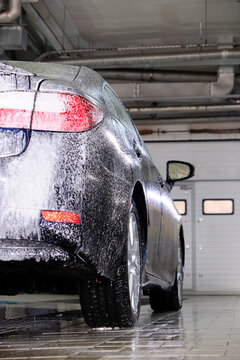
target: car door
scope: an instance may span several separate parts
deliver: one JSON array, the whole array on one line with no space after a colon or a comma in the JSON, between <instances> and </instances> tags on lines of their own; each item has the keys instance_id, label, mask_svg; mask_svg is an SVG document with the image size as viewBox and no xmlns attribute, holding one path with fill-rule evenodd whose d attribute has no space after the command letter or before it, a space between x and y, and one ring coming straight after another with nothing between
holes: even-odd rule
<instances>
[{"instance_id":1,"label":"car door","mask_svg":"<svg viewBox=\"0 0 240 360\"><path fill-rule=\"evenodd\" d=\"M176 245L175 240L176 234L176 229L175 216L178 215L170 197L168 189L166 184L162 177L157 170L152 168L151 171L151 176L148 188L148 199L150 223L148 234L148 239L146 263L146 272L155 277L163 279L164 281L171 282L174 275L175 269Z\"/></svg>"},{"instance_id":2,"label":"car door","mask_svg":"<svg viewBox=\"0 0 240 360\"><path fill-rule=\"evenodd\" d=\"M177 211L175 207L169 192L167 184L163 181L162 188L161 198L162 208L162 212L161 235L158 254L159 258L159 267L161 276L168 282L172 282L174 280L176 268L177 256L177 250L179 238L179 230L180 216Z\"/></svg>"}]
</instances>

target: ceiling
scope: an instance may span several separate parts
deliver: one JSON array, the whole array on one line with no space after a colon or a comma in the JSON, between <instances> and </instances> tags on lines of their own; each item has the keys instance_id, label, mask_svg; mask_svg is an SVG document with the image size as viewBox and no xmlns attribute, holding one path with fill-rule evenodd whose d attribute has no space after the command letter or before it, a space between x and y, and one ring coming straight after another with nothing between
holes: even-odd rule
<instances>
[{"instance_id":1,"label":"ceiling","mask_svg":"<svg viewBox=\"0 0 240 360\"><path fill-rule=\"evenodd\" d=\"M240 1L235 0L81 0L22 0L22 16L6 26L9 28L19 27L22 31L17 44L5 46L4 56L12 59L60 62L79 65L86 65L96 69L108 80L127 106L137 125L143 130L159 129L159 125L167 127L178 124L197 129L215 129L229 130L237 132L240 118L239 66L240 60ZM10 37L5 36L4 23L0 27L0 46L2 37L6 44ZM2 12L9 8L13 0L0 0L3 5Z\"/></svg>"},{"instance_id":2,"label":"ceiling","mask_svg":"<svg viewBox=\"0 0 240 360\"><path fill-rule=\"evenodd\" d=\"M72 43L74 47L86 46L99 48L104 47L119 47L160 45L164 46L168 45L213 44L240 44L240 2L233 0L123 0L59 0L43 1L39 0L38 4L33 5L38 11L42 2L46 6L62 28Z\"/></svg>"}]
</instances>

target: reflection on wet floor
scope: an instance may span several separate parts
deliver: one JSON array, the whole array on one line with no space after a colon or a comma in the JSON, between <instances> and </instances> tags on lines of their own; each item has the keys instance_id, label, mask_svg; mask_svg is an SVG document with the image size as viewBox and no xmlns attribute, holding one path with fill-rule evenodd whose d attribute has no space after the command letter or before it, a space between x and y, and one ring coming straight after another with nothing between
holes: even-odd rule
<instances>
[{"instance_id":1,"label":"reflection on wet floor","mask_svg":"<svg viewBox=\"0 0 240 360\"><path fill-rule=\"evenodd\" d=\"M78 297L66 297L62 299L38 298L38 301L30 302L25 302L20 299L16 300L16 304L0 303L1 316L0 335L0 358L11 360L23 359L77 359L100 360L147 359L195 359L240 359L240 296L187 296L184 302L182 311L175 313L171 312L159 314L152 313L149 305L143 305L139 322L133 329L110 329L92 330L87 327L80 316ZM6 319L3 313L15 314ZM7 301L1 297L0 301ZM26 316L22 317L25 311Z\"/></svg>"},{"instance_id":2,"label":"reflection on wet floor","mask_svg":"<svg viewBox=\"0 0 240 360\"><path fill-rule=\"evenodd\" d=\"M64 313L68 311L80 311L79 296L54 295L38 294L39 295L25 294L21 295L13 296L0 296L0 320L6 320L17 319L42 315L55 314Z\"/></svg>"}]
</instances>

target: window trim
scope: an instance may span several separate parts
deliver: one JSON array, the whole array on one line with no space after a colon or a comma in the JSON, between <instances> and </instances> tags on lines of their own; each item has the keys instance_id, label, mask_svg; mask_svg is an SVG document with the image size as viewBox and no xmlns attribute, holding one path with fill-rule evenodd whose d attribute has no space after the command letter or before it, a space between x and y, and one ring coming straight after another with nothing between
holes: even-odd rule
<instances>
[{"instance_id":1,"label":"window trim","mask_svg":"<svg viewBox=\"0 0 240 360\"><path fill-rule=\"evenodd\" d=\"M187 206L187 200L185 199L173 199L173 202L178 201L183 201L185 204L185 213L184 214L180 214L178 211L179 215L184 216L186 216L188 212L187 209L188 211ZM176 205L174 204L176 208L177 209Z\"/></svg>"},{"instance_id":2,"label":"window trim","mask_svg":"<svg viewBox=\"0 0 240 360\"><path fill-rule=\"evenodd\" d=\"M202 201L202 214L208 216L214 215L215 216L219 216L234 215L235 211L234 203L234 199L232 198L204 198ZM232 212L230 213L205 213L204 210L204 202L207 201L226 201L224 200L231 201L232 203Z\"/></svg>"}]
</instances>

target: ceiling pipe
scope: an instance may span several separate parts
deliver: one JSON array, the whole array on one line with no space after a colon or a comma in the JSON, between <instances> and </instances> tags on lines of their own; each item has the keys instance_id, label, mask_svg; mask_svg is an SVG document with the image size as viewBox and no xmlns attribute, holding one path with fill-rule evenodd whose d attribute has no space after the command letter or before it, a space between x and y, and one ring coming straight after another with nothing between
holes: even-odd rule
<instances>
[{"instance_id":1,"label":"ceiling pipe","mask_svg":"<svg viewBox=\"0 0 240 360\"><path fill-rule=\"evenodd\" d=\"M126 108L146 107L150 107L154 106L162 106L166 107L171 106L179 106L180 104L188 106L199 106L212 105L216 104L217 106L220 102L224 103L228 102L229 103L240 103L240 95L231 94L229 95L225 95L210 97L212 96L200 97L180 97L168 98L162 99L156 96L149 98L150 97L145 98L141 97L136 99L123 99L123 102Z\"/></svg>"},{"instance_id":2,"label":"ceiling pipe","mask_svg":"<svg viewBox=\"0 0 240 360\"><path fill-rule=\"evenodd\" d=\"M218 72L217 81L204 83L199 82L185 83L171 83L167 82L159 83L141 82L117 83L110 83L114 90L124 103L132 103L136 101L139 102L143 99L150 102L153 98L155 103L156 102L162 103L170 101L181 102L204 99L209 99L228 95L232 92L234 85L234 67L220 66Z\"/></svg>"},{"instance_id":3,"label":"ceiling pipe","mask_svg":"<svg viewBox=\"0 0 240 360\"><path fill-rule=\"evenodd\" d=\"M0 13L0 24L5 24L14 22L15 20L21 16L21 0L9 0L9 5L8 10L4 11Z\"/></svg>"},{"instance_id":4,"label":"ceiling pipe","mask_svg":"<svg viewBox=\"0 0 240 360\"><path fill-rule=\"evenodd\" d=\"M68 57L81 56L85 53L108 53L112 52L119 53L130 52L135 51L133 52L140 51L142 55L142 51L151 51L162 50L166 51L167 49L170 50L182 49L184 45L178 44L173 45L149 45L126 47L122 47L88 48L84 48L68 50L54 51L49 51L42 54L34 60L37 62L45 61L47 58ZM213 43L208 44L204 43L198 44L185 44L184 47L186 49L196 49L217 48L218 44L217 43L213 44ZM221 44L224 46L229 44Z\"/></svg>"},{"instance_id":5,"label":"ceiling pipe","mask_svg":"<svg viewBox=\"0 0 240 360\"><path fill-rule=\"evenodd\" d=\"M215 50L190 51L188 50L185 51L160 54L146 55L111 56L103 57L90 57L71 59L48 60L51 62L60 62L64 64L83 66L87 66L95 69L120 68L141 68L148 69L173 66L184 67L194 65L204 66L215 65L239 65L240 61L240 50L236 49L219 49Z\"/></svg>"},{"instance_id":6,"label":"ceiling pipe","mask_svg":"<svg viewBox=\"0 0 240 360\"><path fill-rule=\"evenodd\" d=\"M136 116L159 115L164 115L164 116L168 115L172 116L173 115L181 116L182 114L187 115L197 115L202 116L203 112L205 114L209 114L227 112L236 112L236 111L240 112L240 104L236 105L220 105L198 106L184 106L164 107L160 107L138 108L128 108L128 112L129 112L131 116L136 117Z\"/></svg>"},{"instance_id":7,"label":"ceiling pipe","mask_svg":"<svg viewBox=\"0 0 240 360\"><path fill-rule=\"evenodd\" d=\"M155 134L159 135L174 134L220 134L239 134L240 132L240 128L214 129L206 127L205 128L195 129L191 128L187 130L182 130L178 129L174 130L167 130L159 128L158 129L144 128L139 127L138 130L141 136L142 135L150 135Z\"/></svg>"},{"instance_id":8,"label":"ceiling pipe","mask_svg":"<svg viewBox=\"0 0 240 360\"><path fill-rule=\"evenodd\" d=\"M109 70L99 70L99 74L109 81L117 81L115 80L124 81L133 81L156 82L208 82L212 81L213 82L217 80L217 73L205 73L189 72L185 71L181 72L173 71L147 71L121 70L117 71Z\"/></svg>"},{"instance_id":9,"label":"ceiling pipe","mask_svg":"<svg viewBox=\"0 0 240 360\"><path fill-rule=\"evenodd\" d=\"M215 116L200 117L192 118L194 117L172 118L157 118L153 119L148 117L141 119L133 119L136 126L141 126L145 125L149 126L156 125L163 125L190 124L203 124L205 123L209 125L211 123L226 123L226 116L222 115L224 116L220 116L214 117ZM240 116L232 116L228 121L232 123L240 121Z\"/></svg>"}]
</instances>

